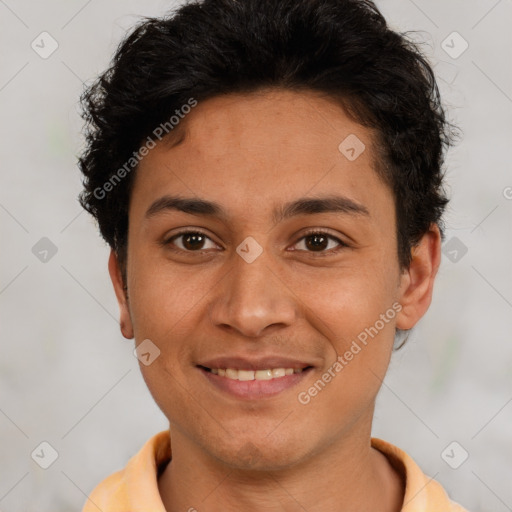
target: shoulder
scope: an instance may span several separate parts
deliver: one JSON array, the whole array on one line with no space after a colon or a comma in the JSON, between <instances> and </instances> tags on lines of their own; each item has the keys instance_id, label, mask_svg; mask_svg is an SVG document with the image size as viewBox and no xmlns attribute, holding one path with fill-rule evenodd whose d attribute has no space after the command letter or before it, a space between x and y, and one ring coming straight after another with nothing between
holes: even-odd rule
<instances>
[{"instance_id":1,"label":"shoulder","mask_svg":"<svg viewBox=\"0 0 512 512\"><path fill-rule=\"evenodd\" d=\"M124 468L112 474L99 483L89 495L82 512L95 512L99 509L103 512L120 512L128 510L132 512L144 512L149 510L157 512L165 512L160 497L158 489L158 479L159 469L170 460L171 454L169 429L158 433L149 439L135 455L131 457ZM150 505L150 509L145 507Z\"/></svg>"},{"instance_id":2,"label":"shoulder","mask_svg":"<svg viewBox=\"0 0 512 512\"><path fill-rule=\"evenodd\" d=\"M412 458L404 451L392 444L379 438L372 438L371 443L372 447L378 450L386 456L390 463L403 478L405 485L405 492L403 506L401 512L469 512L459 504L451 500L441 484L431 477L425 474Z\"/></svg>"}]
</instances>

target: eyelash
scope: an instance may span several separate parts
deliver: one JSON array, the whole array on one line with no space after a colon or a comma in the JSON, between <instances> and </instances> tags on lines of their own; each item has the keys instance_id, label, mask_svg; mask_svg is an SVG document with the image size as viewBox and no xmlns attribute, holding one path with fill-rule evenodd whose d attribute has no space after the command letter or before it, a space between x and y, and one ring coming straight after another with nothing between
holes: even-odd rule
<instances>
[{"instance_id":1,"label":"eyelash","mask_svg":"<svg viewBox=\"0 0 512 512\"><path fill-rule=\"evenodd\" d=\"M316 235L322 235L327 237L328 239L336 241L339 245L339 247L335 249L326 250L318 252L305 250L299 250L299 252L306 252L311 254L315 254L320 257L335 254L344 249L350 247L348 244L324 230L320 229L310 229L303 234L294 244L295 245L309 236ZM211 240L211 239L207 234L200 230L193 230L187 229L177 233L162 242L163 247L172 245L174 241L181 236L188 234L199 234ZM205 250L192 251L179 248L171 248L175 252L197 253L200 254L206 252Z\"/></svg>"}]
</instances>

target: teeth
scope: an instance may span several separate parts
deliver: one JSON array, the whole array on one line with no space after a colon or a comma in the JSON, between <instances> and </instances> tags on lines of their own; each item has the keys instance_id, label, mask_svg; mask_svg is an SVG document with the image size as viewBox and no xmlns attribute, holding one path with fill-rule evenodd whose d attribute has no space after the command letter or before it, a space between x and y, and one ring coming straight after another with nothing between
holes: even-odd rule
<instances>
[{"instance_id":1,"label":"teeth","mask_svg":"<svg viewBox=\"0 0 512 512\"><path fill-rule=\"evenodd\" d=\"M243 381L260 380L269 380L282 377L296 373L300 373L304 370L301 368L279 368L260 370L255 371L249 370L240 370L229 368L225 369L217 368L219 369L213 369L209 370L214 374L235 380Z\"/></svg>"},{"instance_id":2,"label":"teeth","mask_svg":"<svg viewBox=\"0 0 512 512\"><path fill-rule=\"evenodd\" d=\"M281 377L285 376L285 369L283 368L272 369L272 377L274 378Z\"/></svg>"}]
</instances>

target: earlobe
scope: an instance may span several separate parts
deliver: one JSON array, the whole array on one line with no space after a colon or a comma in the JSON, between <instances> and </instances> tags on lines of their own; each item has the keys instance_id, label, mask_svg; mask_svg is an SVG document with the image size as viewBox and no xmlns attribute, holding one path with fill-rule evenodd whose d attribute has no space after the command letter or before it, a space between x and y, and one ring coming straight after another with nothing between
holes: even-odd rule
<instances>
[{"instance_id":1,"label":"earlobe","mask_svg":"<svg viewBox=\"0 0 512 512\"><path fill-rule=\"evenodd\" d=\"M127 339L133 339L134 335L128 304L128 295L119 265L116 253L112 248L111 250L108 263L108 268L110 276L114 289L120 310L120 328L123 336Z\"/></svg>"},{"instance_id":2,"label":"earlobe","mask_svg":"<svg viewBox=\"0 0 512 512\"><path fill-rule=\"evenodd\" d=\"M437 224L432 224L428 232L424 234L420 241L412 250L412 258L408 269L402 274L399 295L399 300L403 308L397 316L396 327L400 329L411 329L427 311L431 302L434 282L441 260L441 235Z\"/></svg>"}]
</instances>

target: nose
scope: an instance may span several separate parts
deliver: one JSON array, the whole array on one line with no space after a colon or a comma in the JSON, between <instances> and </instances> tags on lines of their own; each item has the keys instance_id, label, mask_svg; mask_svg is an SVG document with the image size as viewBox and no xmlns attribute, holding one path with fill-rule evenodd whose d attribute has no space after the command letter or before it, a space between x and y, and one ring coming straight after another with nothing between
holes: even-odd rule
<instances>
[{"instance_id":1,"label":"nose","mask_svg":"<svg viewBox=\"0 0 512 512\"><path fill-rule=\"evenodd\" d=\"M286 283L283 275L271 261L265 250L257 259L249 263L237 254L233 254L233 264L216 289L209 306L209 312L210 318L214 325L228 331L232 331L247 338L254 338L263 336L290 326L296 321L300 314L299 307L296 297L290 287L291 283Z\"/></svg>"}]
</instances>

